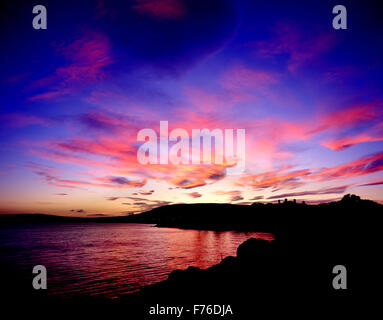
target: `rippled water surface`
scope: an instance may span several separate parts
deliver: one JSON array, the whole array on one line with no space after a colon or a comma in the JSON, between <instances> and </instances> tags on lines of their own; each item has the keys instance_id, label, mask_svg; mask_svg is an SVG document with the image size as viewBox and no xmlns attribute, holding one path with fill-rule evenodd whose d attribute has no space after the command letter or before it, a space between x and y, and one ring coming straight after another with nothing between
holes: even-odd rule
<instances>
[{"instance_id":1,"label":"rippled water surface","mask_svg":"<svg viewBox=\"0 0 383 320\"><path fill-rule=\"evenodd\" d=\"M210 231L184 230L172 228L157 228L152 225L137 224L103 223L64 223L62 224L37 224L4 226L0 227L0 262L10 268L30 274L34 265L41 264L47 267L49 294L66 296L79 295L99 295L112 298L138 289L145 285L151 284L166 279L171 270L184 269L190 266L206 268L220 262L225 256L236 255L236 249L240 243L251 237L270 239L271 234L233 232L229 231L220 232Z\"/></svg>"}]
</instances>

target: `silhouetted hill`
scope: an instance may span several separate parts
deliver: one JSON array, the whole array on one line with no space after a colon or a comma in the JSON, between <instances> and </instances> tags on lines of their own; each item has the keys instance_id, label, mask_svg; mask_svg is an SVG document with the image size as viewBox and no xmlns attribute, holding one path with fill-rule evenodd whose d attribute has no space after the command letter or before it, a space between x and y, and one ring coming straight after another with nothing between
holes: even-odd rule
<instances>
[{"instance_id":1,"label":"silhouetted hill","mask_svg":"<svg viewBox=\"0 0 383 320\"><path fill-rule=\"evenodd\" d=\"M234 315L208 317L202 315L184 314L181 319L253 319L264 315L274 319L280 312L295 318L298 314L310 317L312 313L327 317L330 311L332 319L336 314L340 318L353 312L353 301L368 297L371 304L374 300L374 288L380 288L381 272L381 225L382 205L347 194L341 201L317 205L309 205L288 201L277 204L256 204L249 206L214 204L173 205L154 209L143 214L115 219L105 218L91 218L95 221L117 221L151 223L171 227L245 229L263 232L273 232L276 238L271 242L258 239L250 239L239 246L236 257L227 257L219 264L204 270L191 266L187 270L174 270L165 281L146 287L137 293L110 300L91 297L67 300L47 296L41 297L38 292L33 292L23 298L17 290L17 301L28 302L31 306L42 305L52 306L57 310L68 310L68 316L79 310L99 316L103 311L109 319L114 312L117 318L122 315L134 319L175 319L175 316L151 316L148 309L158 304L168 306L182 306L193 311L193 305L231 305ZM332 269L337 265L344 265L347 269L347 290L334 290L332 283L335 276ZM13 220L28 219L46 221L89 221L84 218L66 218L41 215L12 217ZM14 279L6 277L12 284Z\"/></svg>"},{"instance_id":2,"label":"silhouetted hill","mask_svg":"<svg viewBox=\"0 0 383 320\"><path fill-rule=\"evenodd\" d=\"M294 229L319 229L321 226L327 230L333 226L352 224L361 224L368 223L369 216L374 216L382 212L383 206L370 200L363 200L354 195L346 195L340 201L314 205L285 200L284 202L274 204L270 203L265 204L257 203L250 205L216 204L176 204L159 207L143 213L129 216L107 217L67 217L39 214L22 214L0 215L0 223L11 223L50 222L54 223L69 222L92 222L115 223L140 223L155 224L159 227L171 227L210 230L235 230L269 232L279 233Z\"/></svg>"},{"instance_id":3,"label":"silhouetted hill","mask_svg":"<svg viewBox=\"0 0 383 320\"><path fill-rule=\"evenodd\" d=\"M174 270L165 281L146 287L136 294L132 294L121 298L121 305L130 306L139 319L144 319L150 307L157 304L164 305L177 305L190 306L194 304L202 305L223 304L230 305L234 315L225 315L224 319L252 319L255 314L259 316L264 314L273 319L281 313L293 315L304 314L306 309L319 313L325 307L332 305L337 306L331 312L341 311L347 313L344 308L350 308L350 299L357 291L362 292L368 285L361 282L361 276L358 264L351 260L346 260L342 254L337 257L329 251L330 246L322 239L321 250L317 251L310 239L306 239L307 242L293 243L279 239L269 242L264 240L251 238L243 243L238 247L236 257L227 257L218 264L204 270L192 266L185 270ZM332 268L339 263L345 264L355 277L349 281L349 290L335 291L332 285ZM213 319L223 319L219 314Z\"/></svg>"},{"instance_id":4,"label":"silhouetted hill","mask_svg":"<svg viewBox=\"0 0 383 320\"><path fill-rule=\"evenodd\" d=\"M351 219L363 221L362 215L368 212L373 215L383 211L383 206L375 202L368 200L363 200L354 195L345 195L341 201L315 205L308 205L304 203L298 203L295 201L285 201L277 204L267 203L268 204L256 203L249 205L217 204L177 204L159 207L147 212L129 217L131 221L145 223L154 223L161 227L170 227L211 230L236 230L270 232L278 232L286 230L287 227L297 227L301 226L317 228L322 224L327 227L337 223L346 223Z\"/></svg>"},{"instance_id":5,"label":"silhouetted hill","mask_svg":"<svg viewBox=\"0 0 383 320\"><path fill-rule=\"evenodd\" d=\"M204 270L190 266L187 270L174 270L165 281L146 287L137 294L126 296L121 299L123 305L133 305L140 318L145 318L144 310L157 303L169 305L212 304L231 304L234 310L234 316L225 316L225 319L250 319L263 314L273 318L282 313L296 316L314 312L326 317L331 310L332 316L350 314L354 312L352 301L368 297L370 303L374 304L376 297L374 289L381 280L381 218L383 206L353 195L346 195L341 201L317 205L306 205L288 201L272 205L256 204L245 209L241 206L218 206L204 205L189 206L185 208L229 208L238 212L241 218L235 222L254 224L246 227L260 231L273 231L276 239L271 242L259 239L248 239L237 248L237 257L227 257L219 264ZM333 286L334 273L333 268L338 265L346 266L347 273L347 290L335 290ZM153 215L163 219L174 219L175 211L168 211L165 215L161 213L163 209L159 208L151 211ZM172 226L176 226L178 221L182 221L182 225L194 225L195 221L188 217L192 212L186 212L183 220L169 220ZM226 218L226 212L218 211L213 216ZM227 226L227 220L220 225Z\"/></svg>"}]
</instances>

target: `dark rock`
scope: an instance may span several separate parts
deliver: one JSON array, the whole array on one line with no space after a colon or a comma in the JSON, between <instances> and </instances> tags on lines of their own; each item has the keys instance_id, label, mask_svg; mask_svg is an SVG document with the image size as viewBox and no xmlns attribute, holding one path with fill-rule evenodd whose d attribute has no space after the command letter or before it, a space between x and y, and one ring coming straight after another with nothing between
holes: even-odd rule
<instances>
[{"instance_id":1,"label":"dark rock","mask_svg":"<svg viewBox=\"0 0 383 320\"><path fill-rule=\"evenodd\" d=\"M259 258L265 258L266 256L270 256L270 250L272 250L272 246L271 242L261 239L250 238L239 246L237 250L237 256L240 260L242 262L254 262Z\"/></svg>"}]
</instances>

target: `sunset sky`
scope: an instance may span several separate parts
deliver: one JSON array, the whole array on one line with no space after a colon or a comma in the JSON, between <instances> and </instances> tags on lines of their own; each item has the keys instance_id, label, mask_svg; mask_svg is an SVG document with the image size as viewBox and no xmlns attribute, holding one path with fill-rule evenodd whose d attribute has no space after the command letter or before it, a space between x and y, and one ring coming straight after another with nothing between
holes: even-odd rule
<instances>
[{"instance_id":1,"label":"sunset sky","mask_svg":"<svg viewBox=\"0 0 383 320\"><path fill-rule=\"evenodd\" d=\"M173 0L90 1L38 1L48 12L48 30L34 30L32 9L37 1L17 1L1 1L0 14L1 60L0 71L0 213L33 212L80 216L123 215L147 210L164 204L208 202L235 203L268 202L286 198L315 203L338 199L348 193L383 202L383 17L377 8L378 1L343 1L348 11L348 30L334 30L332 9L339 1ZM159 131L159 121L169 121L169 129L182 128L191 133L191 129L246 129L246 167L242 175L228 175L227 165L142 165L137 162L137 132L145 127Z\"/></svg>"}]
</instances>

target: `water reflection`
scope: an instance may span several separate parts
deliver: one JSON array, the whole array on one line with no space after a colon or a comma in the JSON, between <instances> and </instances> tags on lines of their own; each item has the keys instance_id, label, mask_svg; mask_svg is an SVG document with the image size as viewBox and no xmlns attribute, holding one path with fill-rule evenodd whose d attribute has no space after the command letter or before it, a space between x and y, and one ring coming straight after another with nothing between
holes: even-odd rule
<instances>
[{"instance_id":1,"label":"water reflection","mask_svg":"<svg viewBox=\"0 0 383 320\"><path fill-rule=\"evenodd\" d=\"M30 276L33 265L44 264L48 270L49 294L66 296L79 295L100 295L108 297L117 297L122 294L134 291L145 285L154 283L166 279L171 270L184 269L190 266L205 268L220 262L226 256L235 255L238 245L250 237L254 237L272 240L272 234L246 233L228 231L224 232L189 230L185 230L169 228L156 228L150 225L134 224L105 224L95 223L69 224L12 226L0 228L0 248L2 253L0 262L10 268L18 270L22 274Z\"/></svg>"}]
</instances>

